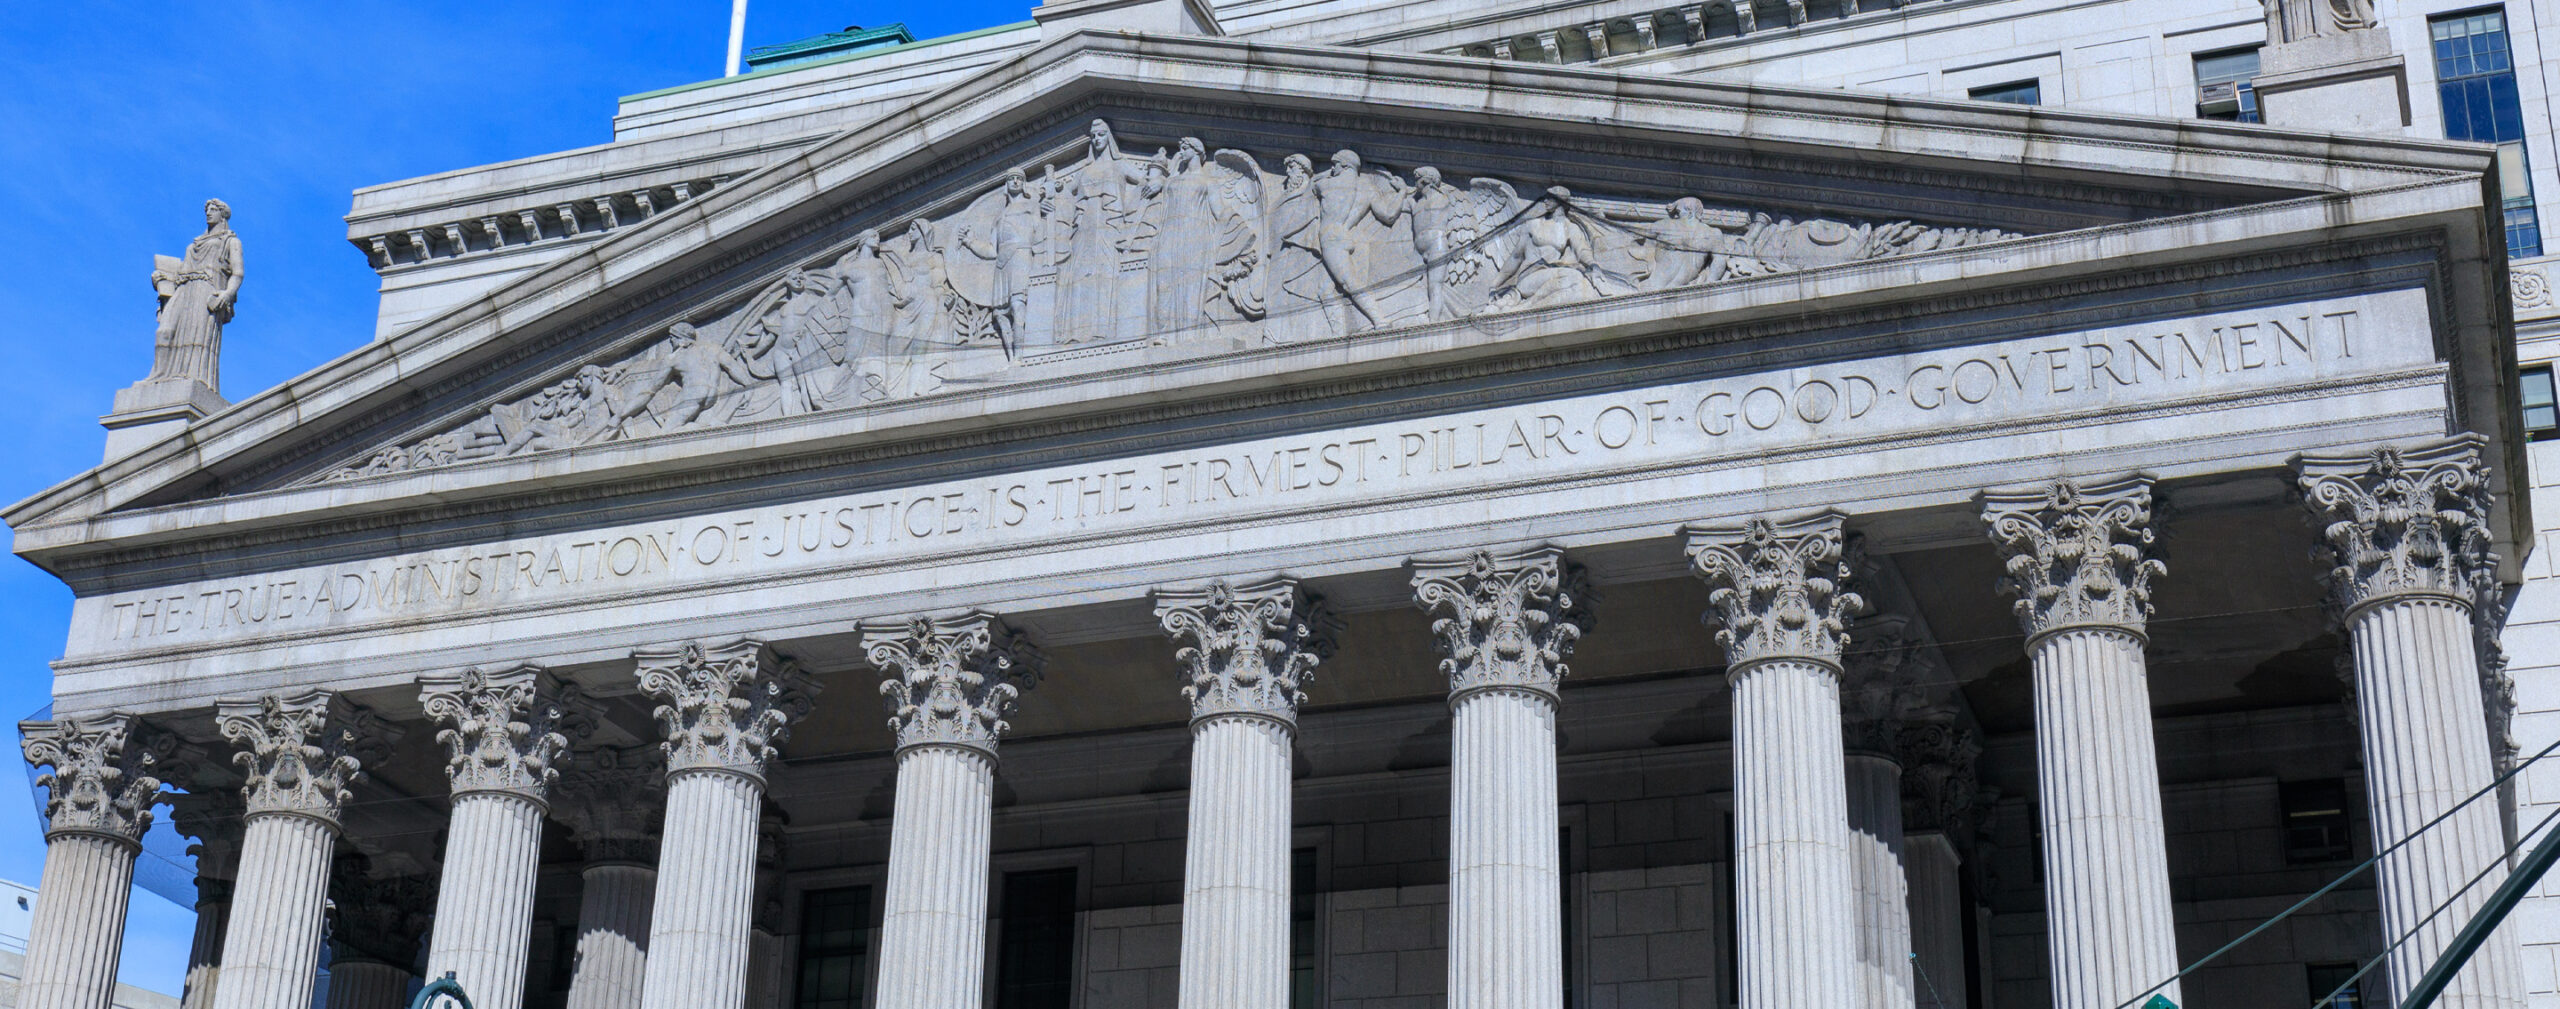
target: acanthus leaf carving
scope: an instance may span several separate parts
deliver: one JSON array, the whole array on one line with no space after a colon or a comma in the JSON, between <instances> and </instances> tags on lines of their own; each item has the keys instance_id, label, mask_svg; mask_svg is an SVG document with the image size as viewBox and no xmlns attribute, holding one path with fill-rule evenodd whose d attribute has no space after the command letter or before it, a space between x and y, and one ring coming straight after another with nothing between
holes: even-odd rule
<instances>
[{"instance_id":1,"label":"acanthus leaf carving","mask_svg":"<svg viewBox=\"0 0 2560 1009\"><path fill-rule=\"evenodd\" d=\"M505 791L543 803L559 774L558 766L574 737L582 736L594 726L594 705L569 686L544 689L545 672L538 667L522 666L491 674L475 667L452 675L424 677L420 679L422 708L430 721L439 725L436 741L447 748L447 775L453 794Z\"/></svg>"},{"instance_id":2,"label":"acanthus leaf carving","mask_svg":"<svg viewBox=\"0 0 2560 1009\"><path fill-rule=\"evenodd\" d=\"M244 774L245 815L290 814L316 818L335 826L351 786L362 779L364 766L386 757L399 731L333 691L313 689L290 697L268 693L253 700L217 701L217 719L222 735L241 748L233 758Z\"/></svg>"},{"instance_id":3,"label":"acanthus leaf carving","mask_svg":"<svg viewBox=\"0 0 2560 1009\"><path fill-rule=\"evenodd\" d=\"M885 677L880 689L889 714L888 723L901 750L922 746L954 746L992 756L1009 726L1006 720L1021 691L1037 684L1046 664L1039 650L990 613L974 612L955 617L863 625L862 646L868 659Z\"/></svg>"},{"instance_id":4,"label":"acanthus leaf carving","mask_svg":"<svg viewBox=\"0 0 2560 1009\"><path fill-rule=\"evenodd\" d=\"M1843 557L1843 518L1827 512L1782 522L1755 516L1740 527L1692 527L1685 530L1693 572L1708 583L1710 604L1720 626L1716 638L1726 654L1729 673L1769 660L1803 660L1838 668L1847 637L1846 618L1864 604L1857 594L1846 589L1850 570Z\"/></svg>"},{"instance_id":5,"label":"acanthus leaf carving","mask_svg":"<svg viewBox=\"0 0 2560 1009\"><path fill-rule=\"evenodd\" d=\"M33 783L45 791L44 812L46 837L74 834L99 835L137 846L152 822L154 806L162 799L159 765L174 752L175 738L154 730L129 713L109 712L56 720L21 722L22 751L29 764L43 768Z\"/></svg>"},{"instance_id":6,"label":"acanthus leaf carving","mask_svg":"<svg viewBox=\"0 0 2560 1009\"><path fill-rule=\"evenodd\" d=\"M666 752L663 745L595 746L576 749L554 788L552 810L570 830L571 836L589 862L615 861L645 863L654 861L663 818Z\"/></svg>"},{"instance_id":7,"label":"acanthus leaf carving","mask_svg":"<svg viewBox=\"0 0 2560 1009\"><path fill-rule=\"evenodd\" d=\"M1560 681L1569 674L1568 660L1582 636L1596 624L1591 606L1594 599L1583 567L1567 562L1558 547L1539 547L1504 556L1481 550L1460 559L1414 560L1410 565L1417 606L1433 615L1432 632L1453 699L1478 690L1513 690L1555 699Z\"/></svg>"},{"instance_id":8,"label":"acanthus leaf carving","mask_svg":"<svg viewBox=\"0 0 2560 1009\"><path fill-rule=\"evenodd\" d=\"M1970 848L1981 822L1980 787L1976 764L1982 749L1980 735L1950 714L1916 721L1902 727L1897 741L1899 758L1903 765L1903 807L1906 832L1941 831L1962 851Z\"/></svg>"},{"instance_id":9,"label":"acanthus leaf carving","mask_svg":"<svg viewBox=\"0 0 2560 1009\"><path fill-rule=\"evenodd\" d=\"M1183 697L1191 704L1194 721L1224 715L1251 715L1293 724L1304 695L1302 689L1320 663L1334 652L1341 624L1322 600L1305 593L1294 580L1282 578L1236 588L1220 580L1198 590L1160 590L1153 595L1159 623L1168 636L1181 643L1175 657L1184 669Z\"/></svg>"},{"instance_id":10,"label":"acanthus leaf carving","mask_svg":"<svg viewBox=\"0 0 2560 1009\"><path fill-rule=\"evenodd\" d=\"M760 641L744 640L710 649L689 641L672 650L635 653L640 692L658 702L652 715L664 737L662 747L668 776L707 771L725 772L763 781L770 761L776 758L793 725L811 712L817 685L792 661L778 657Z\"/></svg>"},{"instance_id":11,"label":"acanthus leaf carving","mask_svg":"<svg viewBox=\"0 0 2560 1009\"><path fill-rule=\"evenodd\" d=\"M2295 460L2298 491L2319 531L2315 554L2326 566L2324 578L2340 617L2350 616L2369 603L2409 595L2443 596L2475 608L2500 594L2495 572L2498 562L2489 528L2492 486L2476 434L2410 447L2386 446L2351 456L2304 456Z\"/></svg>"},{"instance_id":12,"label":"acanthus leaf carving","mask_svg":"<svg viewBox=\"0 0 2560 1009\"><path fill-rule=\"evenodd\" d=\"M840 250L793 267L750 297L672 322L654 340L614 360L587 363L543 388L491 406L451 430L383 448L317 479L348 479L863 405L1018 379L1025 368L1106 347L1180 343L1210 354L1262 343L1291 343L1858 262L2019 237L2001 230L1795 217L1709 205L1701 199L1593 199L1550 184L1530 198L1504 179L1474 177L1461 187L1427 164L1396 174L1368 167L1354 150L1336 151L1321 171L1307 154L1286 153L1270 171L1253 154L1186 137L1150 155L1128 151L1105 120L1092 120L1080 152L1063 162L1015 168L961 209L864 227Z\"/></svg>"},{"instance_id":13,"label":"acanthus leaf carving","mask_svg":"<svg viewBox=\"0 0 2560 1009\"><path fill-rule=\"evenodd\" d=\"M1897 754L1904 731L1916 724L1953 716L1956 710L1947 697L1952 680L1933 646L1900 615L1883 614L1856 622L1848 631L1848 643L1842 655L1841 701L1844 743L1849 750L1891 755Z\"/></svg>"},{"instance_id":14,"label":"acanthus leaf carving","mask_svg":"<svg viewBox=\"0 0 2560 1009\"><path fill-rule=\"evenodd\" d=\"M2092 483L2063 480L2044 487L1989 491L1981 496L1986 531L2003 555L2005 573L1999 589L2017 597L2013 609L2029 639L2065 629L2092 627L2142 634L2152 609L2151 581L2167 572L2156 552L2151 478L2136 474Z\"/></svg>"}]
</instances>

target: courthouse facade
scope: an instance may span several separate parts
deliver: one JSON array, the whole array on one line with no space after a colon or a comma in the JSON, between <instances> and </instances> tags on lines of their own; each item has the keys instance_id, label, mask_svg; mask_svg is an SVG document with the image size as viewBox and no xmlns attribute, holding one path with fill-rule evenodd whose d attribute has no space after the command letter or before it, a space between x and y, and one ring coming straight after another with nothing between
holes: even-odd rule
<instances>
[{"instance_id":1,"label":"courthouse facade","mask_svg":"<svg viewBox=\"0 0 2560 1009\"><path fill-rule=\"evenodd\" d=\"M1017 24L928 41L876 26L776 48L747 75L623 99L611 144L360 190L348 238L382 276L380 329L311 373L229 403L179 365L118 396L106 461L5 511L19 553L76 590L51 719L21 727L49 791L49 855L21 1005L105 1007L139 838L155 798L195 845L199 923L188 1009L388 1009L450 971L480 1009L1004 1009L2121 1007L2158 992L2184 1007L2394 1003L2484 898L2560 792L2500 772L2558 738L2537 512L2560 316L2543 278L2536 193L2560 193L2530 8L2208 0L2062 5L2043 0L1591 2L1072 0ZM2458 978L2446 1005L2553 1001L2556 926L2539 897ZM258 301L233 242L203 239L162 271L170 306ZM2381 851L2379 865L2218 961L2180 969Z\"/></svg>"}]
</instances>

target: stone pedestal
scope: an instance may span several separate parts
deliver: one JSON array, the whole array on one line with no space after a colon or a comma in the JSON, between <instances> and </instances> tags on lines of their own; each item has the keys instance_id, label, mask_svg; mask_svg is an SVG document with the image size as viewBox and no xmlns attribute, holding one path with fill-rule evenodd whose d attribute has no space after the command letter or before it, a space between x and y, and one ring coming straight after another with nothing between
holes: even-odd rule
<instances>
[{"instance_id":1,"label":"stone pedestal","mask_svg":"<svg viewBox=\"0 0 2560 1009\"><path fill-rule=\"evenodd\" d=\"M1563 999L1563 951L1555 721L1559 683L1569 670L1564 662L1592 623L1582 569L1566 563L1560 550L1550 547L1504 556L1482 553L1461 559L1412 563L1417 603L1435 616L1433 629L1451 685L1452 733L1448 1004L1451 1009L1559 1009Z\"/></svg>"},{"instance_id":2,"label":"stone pedestal","mask_svg":"<svg viewBox=\"0 0 2560 1009\"><path fill-rule=\"evenodd\" d=\"M1963 1009L1970 1006L1963 937L1972 924L1972 914L1962 899L1961 863L1954 845L1943 832L1908 834L1903 847L1917 1009Z\"/></svg>"},{"instance_id":3,"label":"stone pedestal","mask_svg":"<svg viewBox=\"0 0 2560 1009\"><path fill-rule=\"evenodd\" d=\"M1183 694L1191 706L1193 739L1178 1003L1184 1009L1285 1009L1290 1003L1288 946L1271 939L1289 932L1292 746L1302 686L1333 647L1331 615L1285 578L1233 590L1222 581L1199 591L1159 592L1154 596L1159 623L1180 646L1175 655L1184 667Z\"/></svg>"},{"instance_id":4,"label":"stone pedestal","mask_svg":"<svg viewBox=\"0 0 2560 1009\"><path fill-rule=\"evenodd\" d=\"M1855 749L1846 755L1845 771L1850 851L1855 879L1860 977L1860 1004L1873 1009L1907 1009L1915 1003L1912 966L1913 937L1906 892L1900 763L1890 756Z\"/></svg>"},{"instance_id":5,"label":"stone pedestal","mask_svg":"<svg viewBox=\"0 0 2560 1009\"><path fill-rule=\"evenodd\" d=\"M1732 686L1739 1003L1746 1009L1830 1009L1855 1003L1860 984L1855 865L1850 851L1839 682L1845 615L1861 603L1842 587L1848 573L1840 558L1842 522L1835 513L1785 523L1756 518L1741 528L1693 528L1687 531L1693 568L1707 583Z\"/></svg>"},{"instance_id":6,"label":"stone pedestal","mask_svg":"<svg viewBox=\"0 0 2560 1009\"><path fill-rule=\"evenodd\" d=\"M888 676L882 687L898 737L897 774L880 946L877 1004L882 1009L981 1009L985 960L993 770L997 746L1020 686L1037 681L1039 655L988 614L975 613L956 618L863 627L863 646L873 665Z\"/></svg>"},{"instance_id":7,"label":"stone pedestal","mask_svg":"<svg viewBox=\"0 0 2560 1009\"><path fill-rule=\"evenodd\" d=\"M153 774L157 757L141 738L147 734L130 715L111 713L84 718L20 723L25 758L45 770L36 780L45 790L46 852L15 1005L32 1009L103 1009L112 1001L140 837L150 826L161 783Z\"/></svg>"},{"instance_id":8,"label":"stone pedestal","mask_svg":"<svg viewBox=\"0 0 2560 1009\"><path fill-rule=\"evenodd\" d=\"M656 872L645 865L630 863L595 863L583 869L573 978L566 1002L567 1009L624 1009L639 1004L644 973Z\"/></svg>"},{"instance_id":9,"label":"stone pedestal","mask_svg":"<svg viewBox=\"0 0 2560 1009\"><path fill-rule=\"evenodd\" d=\"M192 379L145 379L115 393L113 410L99 419L108 432L103 460L111 462L170 437L200 419L227 407L228 403L212 389Z\"/></svg>"},{"instance_id":10,"label":"stone pedestal","mask_svg":"<svg viewBox=\"0 0 2560 1009\"><path fill-rule=\"evenodd\" d=\"M636 654L642 692L659 702L655 714L667 739L667 802L640 1003L641 1009L695 1009L742 1006L745 994L765 769L794 722L809 710L812 683L757 642L744 641L708 651L690 644L677 651Z\"/></svg>"},{"instance_id":11,"label":"stone pedestal","mask_svg":"<svg viewBox=\"0 0 2560 1009\"><path fill-rule=\"evenodd\" d=\"M2387 36L2377 28L2321 35L2269 45L2263 51L2260 73L2251 81L2264 121L2270 125L2314 131L2396 134L2413 122L2404 57L2392 50Z\"/></svg>"},{"instance_id":12,"label":"stone pedestal","mask_svg":"<svg viewBox=\"0 0 2560 1009\"><path fill-rule=\"evenodd\" d=\"M2150 480L2136 476L2085 485L2073 484L1984 494L1986 524L2004 559L2032 666L2051 981L2056 1009L2113 1009L2177 973L2178 961L2144 654L2150 581L2166 572L2152 551ZM2174 1003L2185 1001L2174 981L2157 991Z\"/></svg>"},{"instance_id":13,"label":"stone pedestal","mask_svg":"<svg viewBox=\"0 0 2560 1009\"><path fill-rule=\"evenodd\" d=\"M2482 695L2484 674L2476 644L2475 607L2499 590L2489 532L2490 486L2476 435L2349 457L2307 457L2297 460L2300 488L2333 566L2326 578L2354 658L2356 698L2375 850L2397 844L2495 779ZM2475 801L2380 860L2376 879L2386 937L2416 934L2388 955L2389 1004L2397 1004L2504 878L2504 836L2498 804L2493 797ZM2519 948L2504 936L2492 936L2436 1003L2466 1009L2512 1009L2526 1004ZM2475 885L2469 879L2486 866L2490 871Z\"/></svg>"}]
</instances>

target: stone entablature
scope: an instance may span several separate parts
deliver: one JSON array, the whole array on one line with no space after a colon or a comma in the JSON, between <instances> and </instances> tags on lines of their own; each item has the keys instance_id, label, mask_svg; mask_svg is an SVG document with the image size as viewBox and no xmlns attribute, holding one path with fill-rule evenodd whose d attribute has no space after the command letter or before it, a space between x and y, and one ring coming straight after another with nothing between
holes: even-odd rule
<instances>
[{"instance_id":1,"label":"stone entablature","mask_svg":"<svg viewBox=\"0 0 2560 1009\"><path fill-rule=\"evenodd\" d=\"M497 209L464 218L349 237L352 244L365 251L370 265L379 273L436 261L581 238L591 238L650 219L667 208L697 198L736 176L717 175L667 184L556 199L539 204Z\"/></svg>"},{"instance_id":2,"label":"stone entablature","mask_svg":"<svg viewBox=\"0 0 2560 1009\"><path fill-rule=\"evenodd\" d=\"M1799 27L1816 20L1845 20L1865 14L1884 14L1901 10L1909 0L1894 0L1884 7L1863 10L1858 0L1793 0L1762 3L1752 0L1711 0L1636 12L1597 20L1577 21L1434 50L1438 53L1534 63L1579 63L1659 50L1684 48L1776 30Z\"/></svg>"}]
</instances>

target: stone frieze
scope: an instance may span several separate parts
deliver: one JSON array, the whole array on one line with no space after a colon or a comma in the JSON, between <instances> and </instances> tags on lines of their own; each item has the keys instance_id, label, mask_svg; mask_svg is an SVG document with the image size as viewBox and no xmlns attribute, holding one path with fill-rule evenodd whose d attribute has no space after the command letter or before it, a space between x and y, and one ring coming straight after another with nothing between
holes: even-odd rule
<instances>
[{"instance_id":1,"label":"stone frieze","mask_svg":"<svg viewBox=\"0 0 2560 1009\"><path fill-rule=\"evenodd\" d=\"M1012 172L959 211L862 231L832 259L797 266L743 302L672 324L655 342L617 360L594 362L532 394L496 404L455 429L383 449L321 477L341 480L699 428L842 409L1013 380L1018 369L1121 343L1199 344L1205 351L1322 339L1363 331L1734 280L2017 237L1997 230L1781 216L1684 197L1664 203L1588 197L1557 185L1525 193L1510 181L1477 176L1460 184L1430 165L1387 172L1342 149L1320 169L1308 154L1287 153L1267 167L1257 155L1184 137L1171 151L1133 152L1096 119L1080 157Z\"/></svg>"}]
</instances>

